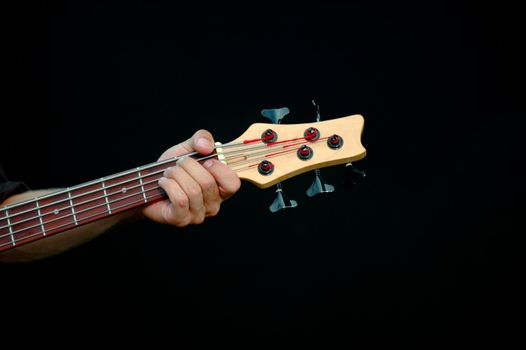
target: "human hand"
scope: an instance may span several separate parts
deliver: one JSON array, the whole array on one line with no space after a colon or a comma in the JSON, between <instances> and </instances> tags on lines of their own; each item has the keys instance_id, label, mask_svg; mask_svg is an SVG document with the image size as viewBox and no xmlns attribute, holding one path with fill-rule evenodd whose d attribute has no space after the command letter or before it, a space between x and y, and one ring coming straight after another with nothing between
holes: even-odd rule
<instances>
[{"instance_id":1,"label":"human hand","mask_svg":"<svg viewBox=\"0 0 526 350\"><path fill-rule=\"evenodd\" d=\"M228 166L212 158L208 159L202 164L190 157L186 157L178 161L176 165L165 170L159 182L160 187L164 189L168 195L168 199L158 202L146 207L142 212L145 216L159 223L170 224L180 227L192 224L201 224L206 217L215 216L219 211L222 202L233 195L240 187L241 182L236 173ZM199 130L189 139L165 151L159 159L159 161L195 151L206 156L214 150L214 141L212 135L207 130Z\"/></svg>"}]
</instances>

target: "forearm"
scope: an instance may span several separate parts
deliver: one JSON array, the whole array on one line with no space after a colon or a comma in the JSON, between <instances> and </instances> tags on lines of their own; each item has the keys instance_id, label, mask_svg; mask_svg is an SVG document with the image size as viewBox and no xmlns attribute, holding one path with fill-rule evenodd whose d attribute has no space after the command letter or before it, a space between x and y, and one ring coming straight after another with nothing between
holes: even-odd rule
<instances>
[{"instance_id":1,"label":"forearm","mask_svg":"<svg viewBox=\"0 0 526 350\"><path fill-rule=\"evenodd\" d=\"M58 234L34 241L34 242L0 253L0 261L5 262L26 262L40 259L61 253L67 250L85 243L100 235L116 224L132 217L138 216L137 211L131 211L116 215L87 224ZM4 202L0 204L0 207L6 205L29 199L56 191L54 190L40 190L38 191L31 191L16 195L9 198Z\"/></svg>"}]
</instances>

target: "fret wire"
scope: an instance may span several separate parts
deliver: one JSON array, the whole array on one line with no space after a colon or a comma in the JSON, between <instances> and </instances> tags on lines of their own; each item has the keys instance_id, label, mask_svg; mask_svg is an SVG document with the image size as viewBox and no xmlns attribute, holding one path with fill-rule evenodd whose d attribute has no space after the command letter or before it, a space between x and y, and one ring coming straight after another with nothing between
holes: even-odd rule
<instances>
[{"instance_id":1,"label":"fret wire","mask_svg":"<svg viewBox=\"0 0 526 350\"><path fill-rule=\"evenodd\" d=\"M14 207L21 206L37 199L43 199L62 194L66 193L66 190L61 190L54 192L30 199L23 201L7 205L7 206L0 208L0 211L13 208ZM150 163L146 165L140 167L142 171L153 167L166 164L172 162L177 161L186 157L191 156L198 154L198 152L191 152L178 156L167 159L162 161ZM101 179L105 181L110 180L128 175L136 171L134 169L126 171L101 178ZM96 184L100 183L100 179L97 179L71 187L71 190L76 190Z\"/></svg>"},{"instance_id":2,"label":"fret wire","mask_svg":"<svg viewBox=\"0 0 526 350\"><path fill-rule=\"evenodd\" d=\"M61 217L45 221L44 224L49 224L72 216L70 213L69 215L65 215ZM131 194L127 196L122 197L108 202L111 204L140 194L135 192L135 194ZM101 204L76 212L79 214L107 205L105 204ZM23 231L37 227L38 225L32 225L34 226L27 227L23 229L14 232L12 233L17 234ZM109 209L100 213L107 213L111 215L111 210ZM150 191L155 190L160 188L156 187L145 191ZM22 223L22 221L10 225L9 227ZM157 180L149 182L144 184L149 184L157 182ZM0 239L4 237L8 234L3 234L5 235L0 235ZM35 219L34 217L25 221L29 221ZM117 194L117 192L111 194L107 196L109 196ZM50 214L50 213L42 215L45 216ZM99 197L99 199L103 197ZM143 201L143 199L140 200ZM136 187L138 186L133 186ZM63 208L66 209L68 208Z\"/></svg>"},{"instance_id":3,"label":"fret wire","mask_svg":"<svg viewBox=\"0 0 526 350\"><path fill-rule=\"evenodd\" d=\"M138 176L139 181L140 181L141 188L143 195L145 204L146 202L147 204L147 198L146 198L144 186L141 173L138 166L137 170Z\"/></svg>"},{"instance_id":4,"label":"fret wire","mask_svg":"<svg viewBox=\"0 0 526 350\"><path fill-rule=\"evenodd\" d=\"M40 223L41 228L43 237L44 236L46 236L46 233L44 225L40 208L39 204L39 200L36 200L36 206Z\"/></svg>"},{"instance_id":5,"label":"fret wire","mask_svg":"<svg viewBox=\"0 0 526 350\"><path fill-rule=\"evenodd\" d=\"M13 232L11 225L10 219L9 216L7 208L5 212L9 230L9 234L11 238L12 245L15 246L15 240ZM0 238L6 237L5 236L5 235L1 235Z\"/></svg>"},{"instance_id":6,"label":"fret wire","mask_svg":"<svg viewBox=\"0 0 526 350\"><path fill-rule=\"evenodd\" d=\"M102 186L104 193L105 202L108 209L109 214L111 215L111 208L109 204L108 197L104 181L102 181ZM97 199L99 199L98 197Z\"/></svg>"},{"instance_id":7,"label":"fret wire","mask_svg":"<svg viewBox=\"0 0 526 350\"><path fill-rule=\"evenodd\" d=\"M76 218L75 210L71 196L71 190L70 192L68 187L68 195L70 206L70 208L72 212L75 225L78 225L77 216Z\"/></svg>"},{"instance_id":8,"label":"fret wire","mask_svg":"<svg viewBox=\"0 0 526 350\"><path fill-rule=\"evenodd\" d=\"M195 151L161 161L150 163L132 170L122 172L95 180L91 181L71 187L70 190L76 190L109 180L129 175L136 171L136 169L145 170L153 167L167 164L171 162L175 162L181 159L199 154L199 153ZM14 207L21 206L36 200L44 199L66 193L68 190L60 190L23 201L11 204L0 208L0 211L10 209ZM244 145L243 141L238 143L229 143L221 145L220 148L225 148ZM217 155L215 154L211 154L198 159L198 161L214 157ZM98 190L94 190L72 197L74 199L84 195L90 194ZM59 201L53 202L41 207L42 208L68 200L64 199ZM282 144L278 144L280 145L265 146L269 148L278 147L282 146ZM107 188L116 186L129 181L126 181L121 183L105 187ZM13 216L19 215L26 212L14 213ZM155 174L153 173L145 176L145 177ZM295 142L294 140L289 142Z\"/></svg>"},{"instance_id":9,"label":"fret wire","mask_svg":"<svg viewBox=\"0 0 526 350\"><path fill-rule=\"evenodd\" d=\"M24 240L35 235L35 234L26 237L22 239L15 240L12 233L17 234L26 230L30 229L34 227L30 227L14 232L13 232L11 228L11 224L9 224L9 228L11 233L11 237L13 242L14 247L16 241ZM118 202L118 201L138 195L138 193L123 197L116 200L108 202L111 203ZM125 207L143 201L143 198L139 201L134 201L128 204L123 205L117 208L117 209ZM79 221L85 220L104 214L109 211L103 211L103 212L93 215ZM67 215L69 216L65 216L45 222L46 224L63 219L72 215ZM79 213L92 210L102 205L96 205L98 206L91 207L82 211L78 212ZM69 224L64 224L56 227L50 230L50 232L64 226L71 225L71 223L67 223ZM199 161L210 158L216 155L209 155L201 158L197 159ZM162 198L166 196L162 194L160 195L157 194L147 199L151 199L155 197ZM152 173L142 177L152 176L163 171L159 171L154 173ZM149 184L157 182L158 180L147 182L143 184ZM158 187L154 187L156 188L149 189L144 192L155 190L160 188ZM112 194L105 196L106 198L111 195L118 193L118 191ZM6 245L5 243L0 245L0 248ZM235 171L241 171L238 169L232 169ZM4 237L7 235L2 235L0 238ZM279 156L280 155L275 155L271 157ZM129 180L125 182L133 181L134 180ZM131 188L137 187L136 185ZM49 215L49 213L43 215ZM100 197L96 199L100 199ZM110 186L106 187L109 188ZM6 211L7 214L7 208Z\"/></svg>"},{"instance_id":10,"label":"fret wire","mask_svg":"<svg viewBox=\"0 0 526 350\"><path fill-rule=\"evenodd\" d=\"M103 190L119 186L135 180L137 179L125 180L121 182L113 184L109 186L105 186L103 179L102 177L100 180L103 186ZM72 197L72 199L75 199L91 194L101 191L101 189L93 189L95 190L88 191ZM69 198L65 198L60 200L59 200L46 204L40 208L44 208L59 204L65 202L69 200ZM35 209L30 209L23 211L14 214L10 216L13 217L27 213L32 211ZM165 170L154 172L143 176L143 178L155 175ZM92 200L88 200L77 204L77 205L81 205L87 203ZM43 197L37 197L32 200L39 200ZM62 193L54 192L56 196ZM99 199L104 197L98 197L94 199ZM5 227L0 227L0 229L3 228Z\"/></svg>"},{"instance_id":11,"label":"fret wire","mask_svg":"<svg viewBox=\"0 0 526 350\"><path fill-rule=\"evenodd\" d=\"M19 239L14 239L12 245L16 247L16 242L22 241L35 236L39 234L36 233L35 234L29 235L23 238ZM105 212L90 216L80 220L79 222L85 221L100 215L104 213ZM163 195L156 194L149 197L148 200L156 199L156 197L163 198ZM56 227L49 231L52 231L72 224L70 223L66 224L64 224ZM0 248L9 244L10 243L2 243L4 244L0 244ZM142 198L141 200L133 202L129 204L134 204L140 202L142 202ZM115 209L119 209L127 206L128 205L124 205L117 208Z\"/></svg>"},{"instance_id":12,"label":"fret wire","mask_svg":"<svg viewBox=\"0 0 526 350\"><path fill-rule=\"evenodd\" d=\"M108 202L108 197L122 192L121 191L117 191L107 194L106 188L115 187L138 179L132 179L111 186L103 187L104 195L97 197L75 204L79 206L104 198L110 214L111 214L111 209L109 205L112 202ZM32 217L20 221L14 224L18 224L33 220L36 217ZM143 176L143 178L156 175L164 170ZM30 212L35 210L28 210L20 213L14 214L11 217ZM158 181L156 178L155 180L147 182L143 182L143 185L154 183ZM129 189L134 189L142 185L136 185L126 188ZM85 194L91 194L100 191L100 189L89 192ZM51 211L41 216L48 216L54 213ZM65 200L54 202L54 204L64 202ZM83 197L83 195L79 196L71 197L73 198ZM8 225L0 227L0 229L8 227ZM69 207L63 207L62 210L71 208ZM47 206L42 206L39 208L44 208ZM84 212L82 211L77 213Z\"/></svg>"},{"instance_id":13,"label":"fret wire","mask_svg":"<svg viewBox=\"0 0 526 350\"><path fill-rule=\"evenodd\" d=\"M119 183L108 186L105 186L105 182L102 177L99 181L102 181L102 189L104 193L104 196L100 197L101 196L76 204L81 205L97 200L101 198L105 198L108 209L109 214L111 214L111 209L108 202L108 196L106 189L108 188L115 187L140 179L142 183L142 178L156 175L165 171L163 170L151 173L141 177L123 181ZM71 205L68 207L62 209L72 208L71 198L77 198L100 191L101 189L94 189L96 190L89 191L73 197L53 202L40 207L43 208L58 204L69 200ZM214 154L210 154L212 155L205 156L198 159L200 161L217 156ZM27 210L25 211L13 214L12 217L33 211L31 210ZM29 221L35 218L33 217L21 221L16 224L21 223ZM51 215L51 212L48 213L41 216ZM118 193L119 191L114 192L109 195ZM135 188L138 186L133 186L130 188ZM36 201L40 200L37 196ZM4 226L0 228L1 229L8 226ZM134 172L135 171L131 171L130 174ZM68 195L71 195L70 191Z\"/></svg>"},{"instance_id":14,"label":"fret wire","mask_svg":"<svg viewBox=\"0 0 526 350\"><path fill-rule=\"evenodd\" d=\"M104 196L100 196L77 204L78 205L83 205L90 202L103 198L105 199L109 214L111 214L111 209L109 205L108 198L111 194L112 195L119 193L121 191L117 191L113 193L107 194L106 189L109 188L119 186L123 184L137 180L137 178L129 180L126 180L122 182L108 186L105 186L104 181L102 181ZM71 198L77 198L100 191L100 189L96 189ZM164 169L159 171L154 172L141 177L141 179L151 176L154 176L164 171ZM69 200L67 199L54 202L40 207L43 208L63 202ZM202 157L196 160L200 161L217 156L214 154ZM17 224L29 221L34 219L36 217L32 217L21 221L16 223ZM13 217L30 211L32 210L28 210L20 213L13 214ZM100 205L81 211L79 213L99 207ZM143 184L148 184L156 182L158 180L154 180ZM52 214L52 212L48 212L47 214L43 214L42 216L47 216ZM129 188L132 189L138 187L137 185ZM10 224L7 226L0 227L0 229L10 226ZM68 216L64 216L57 219L61 219ZM67 209L70 207L66 207L62 209ZM247 162L255 161L256 160L251 160ZM234 171L241 171L239 169ZM35 199L39 201L39 198ZM238 164L233 166L240 165ZM134 172L132 171L130 174Z\"/></svg>"}]
</instances>

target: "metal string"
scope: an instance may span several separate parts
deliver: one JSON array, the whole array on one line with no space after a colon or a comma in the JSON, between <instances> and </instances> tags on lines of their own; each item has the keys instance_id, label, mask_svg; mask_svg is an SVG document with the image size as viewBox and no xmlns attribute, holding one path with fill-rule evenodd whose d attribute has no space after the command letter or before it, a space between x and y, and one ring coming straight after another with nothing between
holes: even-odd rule
<instances>
[{"instance_id":1,"label":"metal string","mask_svg":"<svg viewBox=\"0 0 526 350\"><path fill-rule=\"evenodd\" d=\"M156 166L165 164L176 161L188 156L196 155L197 151L166 160L149 164L143 167L113 175L109 177L94 181L61 191L54 192L45 196L35 198L25 202L29 202L48 197L68 192L74 189L78 189L103 181L133 173ZM74 211L72 204L59 210L72 209L70 214L19 230L0 235L0 239L7 236L13 236L21 232L47 224L103 206L135 196L140 195L152 190L160 188L157 187L136 193L107 202L79 211ZM134 181L141 180L147 177L154 176L165 171L165 169L144 175L105 187L97 189L75 196L49 203L44 206L13 214L10 218L19 215L54 205L110 188L119 186ZM245 155L242 151L264 148L273 148L278 145L263 145L265 146L249 147L243 148L236 151L226 152L221 152L221 155L241 153L245 159L267 152L255 152ZM0 227L0 229L9 227L54 214L54 212L49 212L42 215L42 214ZM80 203L74 204L77 206L121 193L123 191L116 191ZM126 190L142 187L149 184L157 182L157 179L153 181L140 183L137 185L126 188ZM222 148L245 145L243 143L221 145L215 148ZM113 210L128 206L132 204L144 201L144 197L139 200L128 203ZM218 154L213 154L196 159L200 161L216 156ZM51 229L54 230L64 226L70 225L73 223L69 223ZM107 210L94 215L98 216L112 210ZM3 210L14 208L15 205L3 208ZM94 216L91 216L78 221L84 221ZM12 242L8 242L0 245L1 247ZM22 206L25 203L15 203ZM24 240L32 236L21 238ZM236 169L233 171L239 171L242 169ZM228 158L235 158L233 155ZM40 235L43 233L36 233Z\"/></svg>"},{"instance_id":2,"label":"metal string","mask_svg":"<svg viewBox=\"0 0 526 350\"><path fill-rule=\"evenodd\" d=\"M0 248L1 248L7 245L14 246L13 244L14 242L16 246L16 242L23 241L35 236L40 236L45 237L42 232L38 232L18 239L14 238L14 239L4 243L0 244ZM131 202L113 209L113 210L117 210L128 206L137 203L145 201L142 197L140 200ZM81 220L79 222L88 220L90 219L109 212L109 210L106 210L100 213L92 215ZM160 199L166 197L162 194L157 194L146 198L149 200L156 199L157 196ZM53 228L51 231L64 227L72 225L70 221L69 223L63 224ZM15 233L18 233L23 231L27 229L25 229L19 231ZM0 237L6 237L8 235L4 235ZM153 190L158 188L154 188L147 191ZM65 218L65 216L61 218ZM41 225L36 225L39 226Z\"/></svg>"},{"instance_id":3,"label":"metal string","mask_svg":"<svg viewBox=\"0 0 526 350\"><path fill-rule=\"evenodd\" d=\"M100 183L116 178L128 175L148 169L157 166L166 164L172 162L176 162L180 159L198 154L197 152L192 152L158 162L153 163L140 167L89 182L34 198L19 202L0 208L0 212L43 199L55 196ZM40 207L37 209L43 209L87 195L110 188L121 186L126 183L138 180L164 172L165 168L163 170L143 175L111 185L96 189L49 203ZM233 151L220 153L221 155L230 154L242 153L246 150L250 151L254 149L268 148L266 149L282 146L274 145L269 146L265 145L256 147L248 147ZM8 216L11 218L33 211L38 208L31 208L27 210L15 213ZM234 144L226 144L215 148L224 148L243 145L243 143L238 143ZM196 160L200 161L214 157L218 154L214 153ZM104 197L98 197L75 205L82 205L91 201L99 199ZM241 155L237 157L243 156L247 158L257 153L248 154L246 155ZM0 226L0 229L10 227L8 226ZM26 221L34 219L34 217L24 220ZM231 159L235 159L235 156L230 156ZM25 222L21 220L19 223Z\"/></svg>"}]
</instances>

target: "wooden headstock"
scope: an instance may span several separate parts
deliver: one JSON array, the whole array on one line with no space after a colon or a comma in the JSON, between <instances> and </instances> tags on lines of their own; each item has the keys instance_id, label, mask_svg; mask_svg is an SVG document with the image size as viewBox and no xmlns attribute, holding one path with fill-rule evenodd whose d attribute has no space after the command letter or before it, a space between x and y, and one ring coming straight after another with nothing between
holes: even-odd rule
<instances>
[{"instance_id":1,"label":"wooden headstock","mask_svg":"<svg viewBox=\"0 0 526 350\"><path fill-rule=\"evenodd\" d=\"M353 115L324 121L298 124L276 124L258 123L252 124L240 137L227 144L217 146L218 157L236 171L241 179L248 181L261 188L266 188L284 180L314 169L343 164L365 158L366 151L361 142L361 136L364 125L364 118L360 115ZM339 137L331 138L334 134Z\"/></svg>"}]
</instances>

